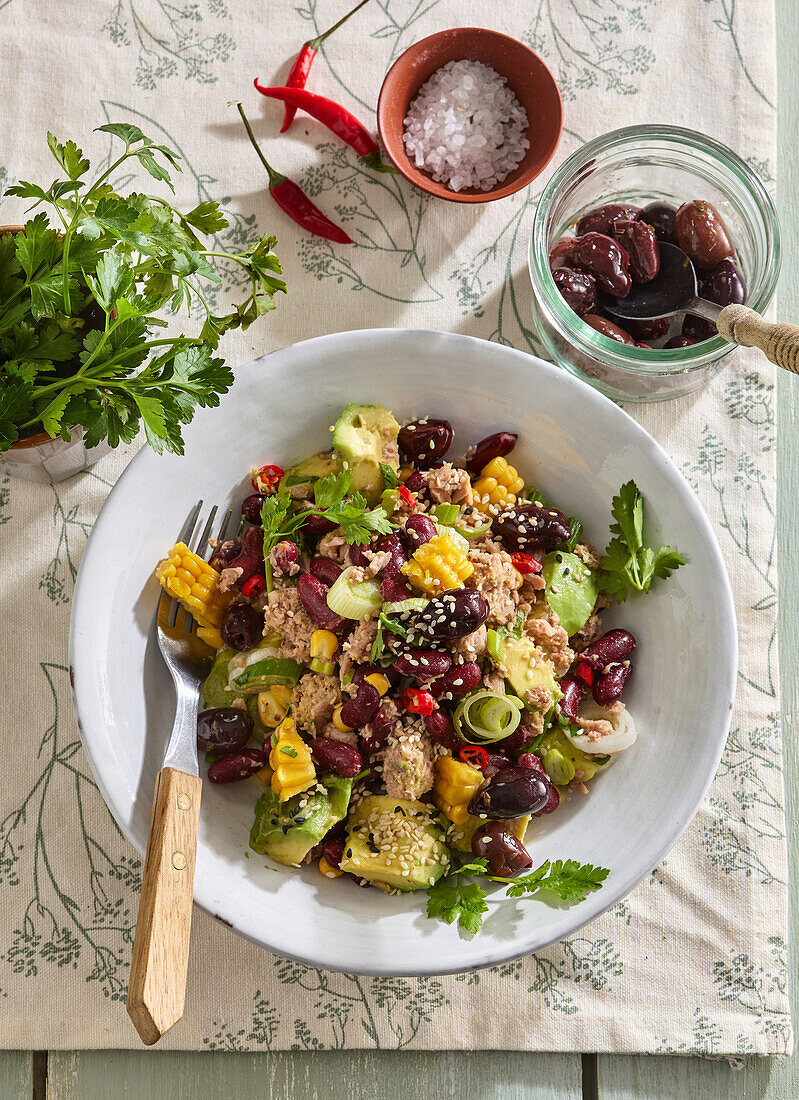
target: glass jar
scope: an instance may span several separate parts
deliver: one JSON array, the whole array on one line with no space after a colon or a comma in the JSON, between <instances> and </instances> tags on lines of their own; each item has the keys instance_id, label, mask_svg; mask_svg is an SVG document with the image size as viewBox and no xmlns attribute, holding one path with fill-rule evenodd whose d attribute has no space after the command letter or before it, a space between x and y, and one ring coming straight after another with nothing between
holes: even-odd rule
<instances>
[{"instance_id":1,"label":"glass jar","mask_svg":"<svg viewBox=\"0 0 799 1100\"><path fill-rule=\"evenodd\" d=\"M780 262L779 224L773 201L752 169L731 150L697 131L660 124L621 128L588 142L568 158L551 177L538 202L529 250L529 266L533 289L533 309L539 335L548 354L555 362L616 400L643 402L672 398L703 386L719 371L734 346L718 336L688 348L663 350L624 345L603 335L582 321L567 305L555 286L549 267L549 250L560 237L574 235L574 225L584 213L611 201L642 206L659 199L677 206L692 199L704 199L716 206L726 224L748 289L747 304L760 313L767 308L776 286ZM670 334L679 332L683 315L679 315Z\"/></svg>"}]
</instances>

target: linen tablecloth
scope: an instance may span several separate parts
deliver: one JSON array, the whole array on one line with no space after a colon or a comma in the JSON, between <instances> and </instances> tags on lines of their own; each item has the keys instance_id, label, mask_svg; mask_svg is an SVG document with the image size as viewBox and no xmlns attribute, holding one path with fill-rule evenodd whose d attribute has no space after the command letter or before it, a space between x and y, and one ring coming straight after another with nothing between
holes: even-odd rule
<instances>
[{"instance_id":1,"label":"linen tablecloth","mask_svg":"<svg viewBox=\"0 0 799 1100\"><path fill-rule=\"evenodd\" d=\"M792 1040L786 992L786 869L775 626L774 467L774 372L759 357L741 352L708 389L685 399L631 411L680 463L715 525L733 582L740 625L741 670L729 744L709 796L681 843L630 896L576 935L534 957L463 976L420 979L367 979L328 973L272 956L233 935L199 911L195 915L186 1016L161 1043L164 1048L255 1049L352 1047L489 1048L742 1054L790 1051ZM224 345L233 364L299 339L349 327L407 326L460 331L536 352L525 257L537 189L488 206L466 207L430 201L397 178L371 173L314 121L301 116L289 136L277 138L281 107L254 94L252 77L283 78L298 45L342 15L347 0L237 0L123 0L54 5L47 0L0 1L0 43L6 102L0 125L0 181L51 179L45 132L76 140L99 161L110 147L92 128L107 121L131 121L184 157L177 200L221 199L232 220L219 244L245 241L257 229L277 232L289 290L276 311ZM0 1045L29 1048L123 1047L139 1045L123 1008L142 861L119 833L91 780L72 715L66 661L69 606L82 549L109 489L137 447L119 449L87 473L50 488L0 477L2 723L3 781L0 785ZM341 99L370 123L383 72L407 45L436 29L473 23L494 27L529 43L550 64L563 92L566 125L558 159L600 132L635 122L661 121L693 126L729 143L773 185L775 118L773 15L770 0L508 0L501 4L431 0L373 0L326 46L313 71L311 88ZM270 202L264 174L228 101L244 99L267 155L349 230L357 245L345 249L303 234ZM0 222L19 221L22 203L4 199Z\"/></svg>"}]
</instances>

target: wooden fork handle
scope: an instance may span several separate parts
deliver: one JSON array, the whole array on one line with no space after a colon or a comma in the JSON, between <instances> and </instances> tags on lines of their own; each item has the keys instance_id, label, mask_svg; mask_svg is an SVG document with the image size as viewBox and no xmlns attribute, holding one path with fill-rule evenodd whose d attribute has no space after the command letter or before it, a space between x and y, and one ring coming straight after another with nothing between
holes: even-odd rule
<instances>
[{"instance_id":1,"label":"wooden fork handle","mask_svg":"<svg viewBox=\"0 0 799 1100\"><path fill-rule=\"evenodd\" d=\"M783 322L775 323L767 321L753 310L743 305L734 304L724 307L719 316L717 323L719 334L725 339L741 346L754 346L762 350L771 361L789 371L799 374L799 326Z\"/></svg>"},{"instance_id":2,"label":"wooden fork handle","mask_svg":"<svg viewBox=\"0 0 799 1100\"><path fill-rule=\"evenodd\" d=\"M200 778L165 766L159 773L155 790L129 980L127 1010L140 1037L146 1045L152 1045L182 1017L184 1009L202 782Z\"/></svg>"}]
</instances>

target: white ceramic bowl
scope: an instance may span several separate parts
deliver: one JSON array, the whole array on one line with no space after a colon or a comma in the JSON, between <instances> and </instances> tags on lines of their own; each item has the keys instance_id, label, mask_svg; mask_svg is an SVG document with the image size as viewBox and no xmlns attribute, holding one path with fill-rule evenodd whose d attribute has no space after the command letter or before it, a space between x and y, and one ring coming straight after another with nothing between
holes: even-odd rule
<instances>
[{"instance_id":1,"label":"white ceramic bowl","mask_svg":"<svg viewBox=\"0 0 799 1100\"><path fill-rule=\"evenodd\" d=\"M153 787L174 713L174 691L152 635L157 584L152 574L196 499L238 505L252 465L275 460L285 467L330 443L329 427L346 401L375 402L391 407L400 420L424 412L452 421L456 453L496 429L518 431L515 465L567 513L582 517L588 537L602 546L607 536L611 496L632 476L649 502L649 533L680 547L690 563L645 598L633 599L605 619L609 625L626 625L637 635L639 649L627 699L640 727L639 741L591 784L589 797L573 794L554 815L536 821L527 836L533 859L572 858L612 868L604 888L579 906L557 908L539 900L498 900L477 938L424 916L425 894L392 897L307 870L279 869L246 848L258 786L253 782L221 787L205 784L195 890L197 903L252 941L315 966L372 974L427 974L469 970L530 953L568 935L619 900L661 860L693 817L714 775L728 730L736 671L735 620L728 580L716 540L696 497L676 467L644 430L608 399L556 367L509 348L463 336L417 331L375 330L336 334L291 346L238 369L235 388L217 410L201 412L186 432L186 457L159 457L146 448L134 459L108 498L85 551L75 592L70 640L75 703L86 751L103 795L124 833L141 853L145 849Z\"/></svg>"}]
</instances>

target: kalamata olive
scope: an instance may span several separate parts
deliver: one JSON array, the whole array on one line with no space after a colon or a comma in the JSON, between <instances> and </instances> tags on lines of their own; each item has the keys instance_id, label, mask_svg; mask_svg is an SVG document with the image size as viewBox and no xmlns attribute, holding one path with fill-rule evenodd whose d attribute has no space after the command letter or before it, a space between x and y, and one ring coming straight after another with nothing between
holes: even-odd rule
<instances>
[{"instance_id":1,"label":"kalamata olive","mask_svg":"<svg viewBox=\"0 0 799 1100\"><path fill-rule=\"evenodd\" d=\"M563 695L558 704L559 712L571 721L576 721L578 708L582 700L586 686L584 681L577 677L567 676L560 681L559 687Z\"/></svg>"},{"instance_id":2,"label":"kalamata olive","mask_svg":"<svg viewBox=\"0 0 799 1100\"><path fill-rule=\"evenodd\" d=\"M401 675L413 677L421 681L427 681L439 678L445 674L452 664L452 657L447 653L415 648L402 653L395 661L394 666Z\"/></svg>"},{"instance_id":3,"label":"kalamata olive","mask_svg":"<svg viewBox=\"0 0 799 1100\"><path fill-rule=\"evenodd\" d=\"M363 682L359 685L355 696L345 701L340 712L340 717L343 724L353 729L359 729L371 722L374 718L380 706L380 696L376 688L371 683Z\"/></svg>"},{"instance_id":4,"label":"kalamata olive","mask_svg":"<svg viewBox=\"0 0 799 1100\"><path fill-rule=\"evenodd\" d=\"M704 200L693 200L682 205L676 213L676 230L679 245L694 263L705 269L714 267L724 259L734 255L734 251L727 229L721 216L712 204Z\"/></svg>"},{"instance_id":5,"label":"kalamata olive","mask_svg":"<svg viewBox=\"0 0 799 1100\"><path fill-rule=\"evenodd\" d=\"M364 550L369 548L369 544L353 544L348 547L348 555L349 561L352 565L365 568L369 565L369 561L364 552Z\"/></svg>"},{"instance_id":6,"label":"kalamata olive","mask_svg":"<svg viewBox=\"0 0 799 1100\"><path fill-rule=\"evenodd\" d=\"M198 715L197 730L197 743L200 750L224 755L242 749L252 737L253 722L245 710L234 707L224 707L205 710Z\"/></svg>"},{"instance_id":7,"label":"kalamata olive","mask_svg":"<svg viewBox=\"0 0 799 1100\"><path fill-rule=\"evenodd\" d=\"M634 345L636 342L630 334L618 325L608 319L595 314L588 314L582 317L584 322L600 333L623 344Z\"/></svg>"},{"instance_id":8,"label":"kalamata olive","mask_svg":"<svg viewBox=\"0 0 799 1100\"><path fill-rule=\"evenodd\" d=\"M267 754L261 750L249 748L222 757L211 764L208 770L208 778L211 782L219 784L240 781L249 778L266 765L267 761Z\"/></svg>"},{"instance_id":9,"label":"kalamata olive","mask_svg":"<svg viewBox=\"0 0 799 1100\"><path fill-rule=\"evenodd\" d=\"M425 481L422 473L419 470L412 472L405 483L406 486L411 493L418 493L425 485Z\"/></svg>"},{"instance_id":10,"label":"kalamata olive","mask_svg":"<svg viewBox=\"0 0 799 1100\"><path fill-rule=\"evenodd\" d=\"M700 317L695 316L691 314L686 314L684 318L681 333L685 336L692 338L695 343L708 340L717 335L717 329L712 323Z\"/></svg>"},{"instance_id":11,"label":"kalamata olive","mask_svg":"<svg viewBox=\"0 0 799 1100\"><path fill-rule=\"evenodd\" d=\"M220 627L220 633L226 645L239 652L245 652L253 648L257 642L261 639L263 631L263 615L256 611L249 603L234 603L229 606L224 615Z\"/></svg>"},{"instance_id":12,"label":"kalamata olive","mask_svg":"<svg viewBox=\"0 0 799 1100\"><path fill-rule=\"evenodd\" d=\"M263 531L262 527L250 527L243 534L239 555L228 562L228 568L241 568L243 571L236 582L241 588L252 576L264 574Z\"/></svg>"},{"instance_id":13,"label":"kalamata olive","mask_svg":"<svg viewBox=\"0 0 799 1100\"><path fill-rule=\"evenodd\" d=\"M326 737L316 737L310 744L312 758L317 767L324 771L328 771L345 778L352 778L363 770L363 759L360 752L354 747L343 742Z\"/></svg>"},{"instance_id":14,"label":"kalamata olive","mask_svg":"<svg viewBox=\"0 0 799 1100\"><path fill-rule=\"evenodd\" d=\"M356 685L362 683L365 678L372 674L379 674L385 676L393 687L400 682L401 676L393 665L383 666L378 663L364 663L357 666L353 672L352 682Z\"/></svg>"},{"instance_id":15,"label":"kalamata olive","mask_svg":"<svg viewBox=\"0 0 799 1100\"><path fill-rule=\"evenodd\" d=\"M327 603L328 586L311 574L301 574L298 580L297 589L298 595L306 611L313 621L323 628L338 633L343 627L346 620L331 610Z\"/></svg>"},{"instance_id":16,"label":"kalamata olive","mask_svg":"<svg viewBox=\"0 0 799 1100\"><path fill-rule=\"evenodd\" d=\"M633 665L628 661L627 662L615 665L608 671L595 677L592 689L594 699L600 706L608 706L620 698L625 686L633 671Z\"/></svg>"},{"instance_id":17,"label":"kalamata olive","mask_svg":"<svg viewBox=\"0 0 799 1100\"><path fill-rule=\"evenodd\" d=\"M323 856L327 863L332 867L337 869L343 857L345 843L343 837L329 837L325 839L323 846Z\"/></svg>"},{"instance_id":18,"label":"kalamata olive","mask_svg":"<svg viewBox=\"0 0 799 1100\"><path fill-rule=\"evenodd\" d=\"M625 297L629 292L633 283L629 272L630 257L628 252L612 237L596 232L590 232L578 238L574 247L575 265L593 276L599 289L615 297Z\"/></svg>"},{"instance_id":19,"label":"kalamata olive","mask_svg":"<svg viewBox=\"0 0 799 1100\"><path fill-rule=\"evenodd\" d=\"M656 201L645 206L639 215L639 219L652 227L658 241L677 245L676 220L676 208L668 203Z\"/></svg>"},{"instance_id":20,"label":"kalamata olive","mask_svg":"<svg viewBox=\"0 0 799 1100\"><path fill-rule=\"evenodd\" d=\"M471 845L474 857L487 859L487 870L489 874L504 877L511 877L532 866L532 858L524 846L506 827L503 822L493 821L479 828L473 833Z\"/></svg>"},{"instance_id":21,"label":"kalamata olive","mask_svg":"<svg viewBox=\"0 0 799 1100\"><path fill-rule=\"evenodd\" d=\"M664 349L670 349L683 348L695 345L699 341L694 337L683 335L682 335L672 337L663 344Z\"/></svg>"},{"instance_id":22,"label":"kalamata olive","mask_svg":"<svg viewBox=\"0 0 799 1100\"><path fill-rule=\"evenodd\" d=\"M313 558L310 564L310 573L328 587L332 586L341 574L342 570L341 566L330 558L321 555Z\"/></svg>"},{"instance_id":23,"label":"kalamata olive","mask_svg":"<svg viewBox=\"0 0 799 1100\"><path fill-rule=\"evenodd\" d=\"M398 577L387 577L382 579L380 585L380 591L382 599L386 602L393 603L400 602L413 597L417 594L401 581Z\"/></svg>"},{"instance_id":24,"label":"kalamata olive","mask_svg":"<svg viewBox=\"0 0 799 1100\"><path fill-rule=\"evenodd\" d=\"M625 330L637 341L645 341L660 338L668 332L670 325L670 319L665 317L647 320L624 319Z\"/></svg>"},{"instance_id":25,"label":"kalamata olive","mask_svg":"<svg viewBox=\"0 0 799 1100\"><path fill-rule=\"evenodd\" d=\"M454 753L467 746L467 742L463 741L455 732L451 717L444 710L438 709L423 718L425 727L432 739Z\"/></svg>"},{"instance_id":26,"label":"kalamata olive","mask_svg":"<svg viewBox=\"0 0 799 1100\"><path fill-rule=\"evenodd\" d=\"M261 512L262 506L268 495L263 493L256 493L248 495L243 501L241 508L243 518L251 523L260 525L261 521Z\"/></svg>"},{"instance_id":27,"label":"kalamata olive","mask_svg":"<svg viewBox=\"0 0 799 1100\"><path fill-rule=\"evenodd\" d=\"M551 509L535 504L530 503L515 506L511 509L501 513L492 520L492 532L501 537L506 546L513 552L524 551L529 552L530 548L538 546L556 546L568 541L571 536L571 529L569 521L563 513L556 509Z\"/></svg>"},{"instance_id":28,"label":"kalamata olive","mask_svg":"<svg viewBox=\"0 0 799 1100\"><path fill-rule=\"evenodd\" d=\"M485 597L475 589L463 589L432 598L423 611L416 616L415 624L420 631L433 638L450 640L463 637L474 632L486 621L489 611L489 605Z\"/></svg>"},{"instance_id":29,"label":"kalamata olive","mask_svg":"<svg viewBox=\"0 0 799 1100\"><path fill-rule=\"evenodd\" d=\"M725 259L710 271L700 285L699 296L722 306L730 304L744 304L747 296L745 283L742 274L732 259Z\"/></svg>"},{"instance_id":30,"label":"kalamata olive","mask_svg":"<svg viewBox=\"0 0 799 1100\"><path fill-rule=\"evenodd\" d=\"M519 756L516 765L531 768L548 780L544 767L539 757L533 753L526 753ZM559 807L560 799L559 788L550 782L550 795L548 801L539 809L534 812L533 816L542 816L550 813Z\"/></svg>"},{"instance_id":31,"label":"kalamata olive","mask_svg":"<svg viewBox=\"0 0 799 1100\"><path fill-rule=\"evenodd\" d=\"M629 658L636 647L636 640L629 631L622 629L615 629L608 632L585 648L579 655L579 662L586 663L594 670L601 670L612 664L620 663Z\"/></svg>"},{"instance_id":32,"label":"kalamata olive","mask_svg":"<svg viewBox=\"0 0 799 1100\"><path fill-rule=\"evenodd\" d=\"M215 569L221 572L224 568L228 567L230 562L241 554L242 539L238 538L231 541L226 545L220 545L209 560L209 564Z\"/></svg>"},{"instance_id":33,"label":"kalamata olive","mask_svg":"<svg viewBox=\"0 0 799 1100\"><path fill-rule=\"evenodd\" d=\"M408 560L400 536L396 533L380 536L375 546L375 552L380 553L386 553L390 555L387 562L380 571L381 578L394 578L399 574L401 567Z\"/></svg>"},{"instance_id":34,"label":"kalamata olive","mask_svg":"<svg viewBox=\"0 0 799 1100\"><path fill-rule=\"evenodd\" d=\"M437 535L437 529L428 516L420 514L410 516L401 535L404 549L406 555L409 559L420 546L432 540Z\"/></svg>"},{"instance_id":35,"label":"kalamata olive","mask_svg":"<svg viewBox=\"0 0 799 1100\"><path fill-rule=\"evenodd\" d=\"M270 560L273 570L279 575L291 575L296 572L299 560L299 550L296 543L286 540L282 540L274 546L270 552Z\"/></svg>"},{"instance_id":36,"label":"kalamata olive","mask_svg":"<svg viewBox=\"0 0 799 1100\"><path fill-rule=\"evenodd\" d=\"M480 666L472 662L466 662L454 665L438 679L434 680L429 689L434 698L438 698L444 695L458 697L467 694L474 689L481 683L482 677Z\"/></svg>"},{"instance_id":37,"label":"kalamata olive","mask_svg":"<svg viewBox=\"0 0 799 1100\"><path fill-rule=\"evenodd\" d=\"M423 469L429 468L433 461L444 457L449 449L453 439L453 430L448 420L427 419L423 421L411 421L400 429L398 436L399 453L408 461Z\"/></svg>"},{"instance_id":38,"label":"kalamata olive","mask_svg":"<svg viewBox=\"0 0 799 1100\"><path fill-rule=\"evenodd\" d=\"M641 213L641 208L635 205L614 203L609 203L588 212L581 217L577 224L576 231L578 235L588 234L592 232L601 234L610 235L614 221L621 218L628 219L635 219Z\"/></svg>"},{"instance_id":39,"label":"kalamata olive","mask_svg":"<svg viewBox=\"0 0 799 1100\"><path fill-rule=\"evenodd\" d=\"M568 306L576 313L581 316L586 313L590 313L596 306L597 298L596 281L592 275L566 266L562 266L553 272L553 279L558 290Z\"/></svg>"},{"instance_id":40,"label":"kalamata olive","mask_svg":"<svg viewBox=\"0 0 799 1100\"><path fill-rule=\"evenodd\" d=\"M311 514L306 521L305 528L309 533L316 535L323 535L335 530L337 525L323 516L316 514Z\"/></svg>"},{"instance_id":41,"label":"kalamata olive","mask_svg":"<svg viewBox=\"0 0 799 1100\"><path fill-rule=\"evenodd\" d=\"M570 266L573 259L573 248L576 238L573 237L559 239L549 252L549 260L550 268L553 272L559 268L565 266Z\"/></svg>"},{"instance_id":42,"label":"kalamata olive","mask_svg":"<svg viewBox=\"0 0 799 1100\"><path fill-rule=\"evenodd\" d=\"M630 274L633 280L639 283L645 283L654 279L660 268L660 253L656 236L652 228L643 221L619 218L613 224L613 237L630 255Z\"/></svg>"},{"instance_id":43,"label":"kalamata olive","mask_svg":"<svg viewBox=\"0 0 799 1100\"><path fill-rule=\"evenodd\" d=\"M502 819L513 818L536 812L545 805L549 797L551 785L547 778L534 770L516 765L505 769L489 779L487 784L480 789L471 799L468 809L470 813L476 816L484 815L490 819Z\"/></svg>"},{"instance_id":44,"label":"kalamata olive","mask_svg":"<svg viewBox=\"0 0 799 1100\"><path fill-rule=\"evenodd\" d=\"M497 457L504 457L511 453L515 446L518 439L518 434L501 430L486 437L477 443L467 458L466 469L470 474L478 475L487 464Z\"/></svg>"}]
</instances>

